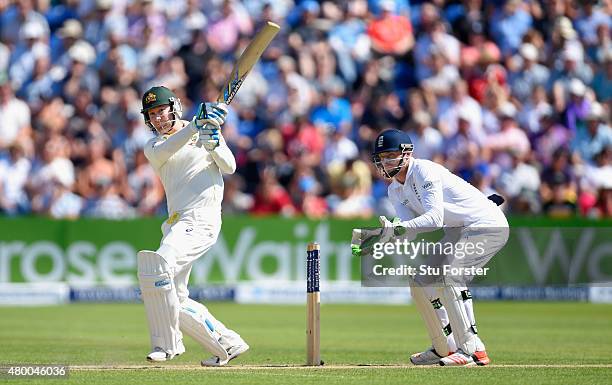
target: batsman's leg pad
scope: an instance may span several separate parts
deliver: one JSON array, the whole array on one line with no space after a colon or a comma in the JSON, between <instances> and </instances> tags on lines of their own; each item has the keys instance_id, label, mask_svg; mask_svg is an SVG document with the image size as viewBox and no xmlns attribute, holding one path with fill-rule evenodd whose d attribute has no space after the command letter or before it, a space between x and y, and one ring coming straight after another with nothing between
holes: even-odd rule
<instances>
[{"instance_id":1,"label":"batsman's leg pad","mask_svg":"<svg viewBox=\"0 0 612 385\"><path fill-rule=\"evenodd\" d=\"M413 283L411 286L411 294L418 311L420 313L432 342L432 345L438 355L445 357L450 353L449 340L453 342L450 336L451 332L447 317L443 314L441 318L438 313L445 309L441 307L434 309L434 301L437 301L437 298L431 299L423 287Z\"/></svg>"},{"instance_id":2,"label":"batsman's leg pad","mask_svg":"<svg viewBox=\"0 0 612 385\"><path fill-rule=\"evenodd\" d=\"M458 349L459 348L468 355L474 354L478 346L478 339L472 328L472 324L466 311L463 301L462 288L450 285L446 285L437 289L439 290L441 300L446 309Z\"/></svg>"},{"instance_id":3,"label":"batsman's leg pad","mask_svg":"<svg viewBox=\"0 0 612 385\"><path fill-rule=\"evenodd\" d=\"M173 269L159 253L144 250L137 253L138 264L138 275L142 299L144 303L149 327L152 348L158 347L173 355L182 353L181 348L182 335L179 329L179 310L180 306L173 279Z\"/></svg>"},{"instance_id":4,"label":"batsman's leg pad","mask_svg":"<svg viewBox=\"0 0 612 385\"><path fill-rule=\"evenodd\" d=\"M226 360L229 358L227 350L228 346L223 346L222 342L223 330L224 326L220 322L215 319L205 306L188 298L181 304L180 315L180 326L182 331L191 337L211 353L222 360Z\"/></svg>"}]
</instances>

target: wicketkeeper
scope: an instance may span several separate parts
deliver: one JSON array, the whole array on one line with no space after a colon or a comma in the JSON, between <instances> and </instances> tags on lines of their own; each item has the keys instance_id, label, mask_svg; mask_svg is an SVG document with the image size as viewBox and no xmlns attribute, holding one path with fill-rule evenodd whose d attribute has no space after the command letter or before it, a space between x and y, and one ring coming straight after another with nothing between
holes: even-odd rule
<instances>
[{"instance_id":1,"label":"wicketkeeper","mask_svg":"<svg viewBox=\"0 0 612 385\"><path fill-rule=\"evenodd\" d=\"M165 361L185 352L181 332L189 335L214 356L201 362L205 366L221 366L248 350L249 346L238 334L216 319L205 306L189 298L187 285L193 262L209 251L216 241L221 227L221 205L224 187L222 173L231 174L235 172L236 164L235 159L219 131L227 116L227 105L219 103L201 103L192 121L181 120L182 108L179 98L168 88L161 86L147 90L142 97L142 112L145 122L157 135L146 144L144 153L160 178L165 191L169 216L162 226L163 235L159 248L155 251L138 251L138 278L147 316L152 350L146 358L151 362Z\"/></svg>"},{"instance_id":2,"label":"wicketkeeper","mask_svg":"<svg viewBox=\"0 0 612 385\"><path fill-rule=\"evenodd\" d=\"M409 136L400 130L388 130L381 133L373 144L372 160L382 175L393 180L388 188L388 195L398 218L392 221L380 216L382 228L381 242L385 242L400 234L414 239L418 233L444 228L445 235L439 242L456 244L468 242L485 241L486 247L483 253L468 255L461 259L451 255L436 256L428 261L449 261L454 267L482 267L504 246L508 238L508 222L498 206L503 199L495 195L487 198L483 193L441 165L428 160L412 158L413 145ZM464 284L469 281L450 277L436 277L435 284L424 279L412 279L410 283L413 300L424 321L432 343L431 348L411 356L411 362L416 365L436 365L449 366L485 365L490 362L483 343L477 332L471 293Z\"/></svg>"}]
</instances>

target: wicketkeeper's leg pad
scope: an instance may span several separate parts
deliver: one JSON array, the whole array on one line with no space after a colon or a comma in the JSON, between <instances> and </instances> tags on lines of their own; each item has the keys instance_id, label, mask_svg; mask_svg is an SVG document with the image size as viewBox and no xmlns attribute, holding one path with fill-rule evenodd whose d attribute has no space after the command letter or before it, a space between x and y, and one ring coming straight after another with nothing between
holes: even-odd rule
<instances>
[{"instance_id":1,"label":"wicketkeeper's leg pad","mask_svg":"<svg viewBox=\"0 0 612 385\"><path fill-rule=\"evenodd\" d=\"M144 303L149 327L152 348L158 347L173 355L182 353L182 343L181 345L182 335L179 329L179 310L180 306L174 282L173 269L161 255L156 252L143 250L138 252L137 256L138 262L138 275L142 299Z\"/></svg>"},{"instance_id":2,"label":"wicketkeeper's leg pad","mask_svg":"<svg viewBox=\"0 0 612 385\"><path fill-rule=\"evenodd\" d=\"M447 315L438 298L432 298L426 291L426 289L411 281L411 294L417 309L423 319L428 333L431 339L433 347L438 355L444 357L456 349Z\"/></svg>"},{"instance_id":3,"label":"wicketkeeper's leg pad","mask_svg":"<svg viewBox=\"0 0 612 385\"><path fill-rule=\"evenodd\" d=\"M450 285L446 285L437 289L440 294L440 298L447 312L457 346L465 353L469 355L474 354L478 347L479 341L465 308L462 293L463 288Z\"/></svg>"},{"instance_id":4,"label":"wicketkeeper's leg pad","mask_svg":"<svg viewBox=\"0 0 612 385\"><path fill-rule=\"evenodd\" d=\"M180 312L180 327L183 332L191 337L211 353L219 358L223 361L229 358L227 350L230 346L223 346L222 339L224 326L212 316L206 307L202 304L188 298L182 302Z\"/></svg>"}]
</instances>

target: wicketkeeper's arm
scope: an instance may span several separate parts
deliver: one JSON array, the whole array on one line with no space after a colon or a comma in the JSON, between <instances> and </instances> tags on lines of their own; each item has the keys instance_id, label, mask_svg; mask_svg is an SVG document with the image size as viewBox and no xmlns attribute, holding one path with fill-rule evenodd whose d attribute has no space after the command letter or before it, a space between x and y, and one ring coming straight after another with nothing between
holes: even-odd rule
<instances>
[{"instance_id":1,"label":"wicketkeeper's arm","mask_svg":"<svg viewBox=\"0 0 612 385\"><path fill-rule=\"evenodd\" d=\"M419 232L419 229L429 231L443 226L444 218L442 182L438 176L428 170L419 169L415 169L417 189L421 197L421 201L425 211L422 215L416 217L408 221L402 221L399 225Z\"/></svg>"}]
</instances>

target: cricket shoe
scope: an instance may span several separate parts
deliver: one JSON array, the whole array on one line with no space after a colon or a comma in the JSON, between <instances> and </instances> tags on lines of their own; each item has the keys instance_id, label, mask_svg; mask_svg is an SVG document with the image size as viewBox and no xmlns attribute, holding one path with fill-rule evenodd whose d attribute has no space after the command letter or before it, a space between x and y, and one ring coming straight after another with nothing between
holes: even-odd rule
<instances>
[{"instance_id":1,"label":"cricket shoe","mask_svg":"<svg viewBox=\"0 0 612 385\"><path fill-rule=\"evenodd\" d=\"M217 356L213 356L208 359L201 361L201 366L224 366L230 361L236 358L240 355L244 353L249 349L249 345L243 341L241 344L235 345L227 349L228 357L227 359L223 360Z\"/></svg>"},{"instance_id":2,"label":"cricket shoe","mask_svg":"<svg viewBox=\"0 0 612 385\"><path fill-rule=\"evenodd\" d=\"M482 366L486 365L490 363L490 359L487 355L486 351L477 351L473 354L469 355L460 350L444 358L440 359L439 364L442 366L476 366L474 365Z\"/></svg>"},{"instance_id":3,"label":"cricket shoe","mask_svg":"<svg viewBox=\"0 0 612 385\"><path fill-rule=\"evenodd\" d=\"M159 347L155 347L153 351L147 355L146 359L150 362L159 362L168 361L181 354L185 353L185 348L181 340L177 346L177 350L175 354L168 353L163 349Z\"/></svg>"},{"instance_id":4,"label":"cricket shoe","mask_svg":"<svg viewBox=\"0 0 612 385\"><path fill-rule=\"evenodd\" d=\"M410 360L414 365L438 365L442 356L438 355L438 354L434 348L427 349L428 350L411 355Z\"/></svg>"}]
</instances>

